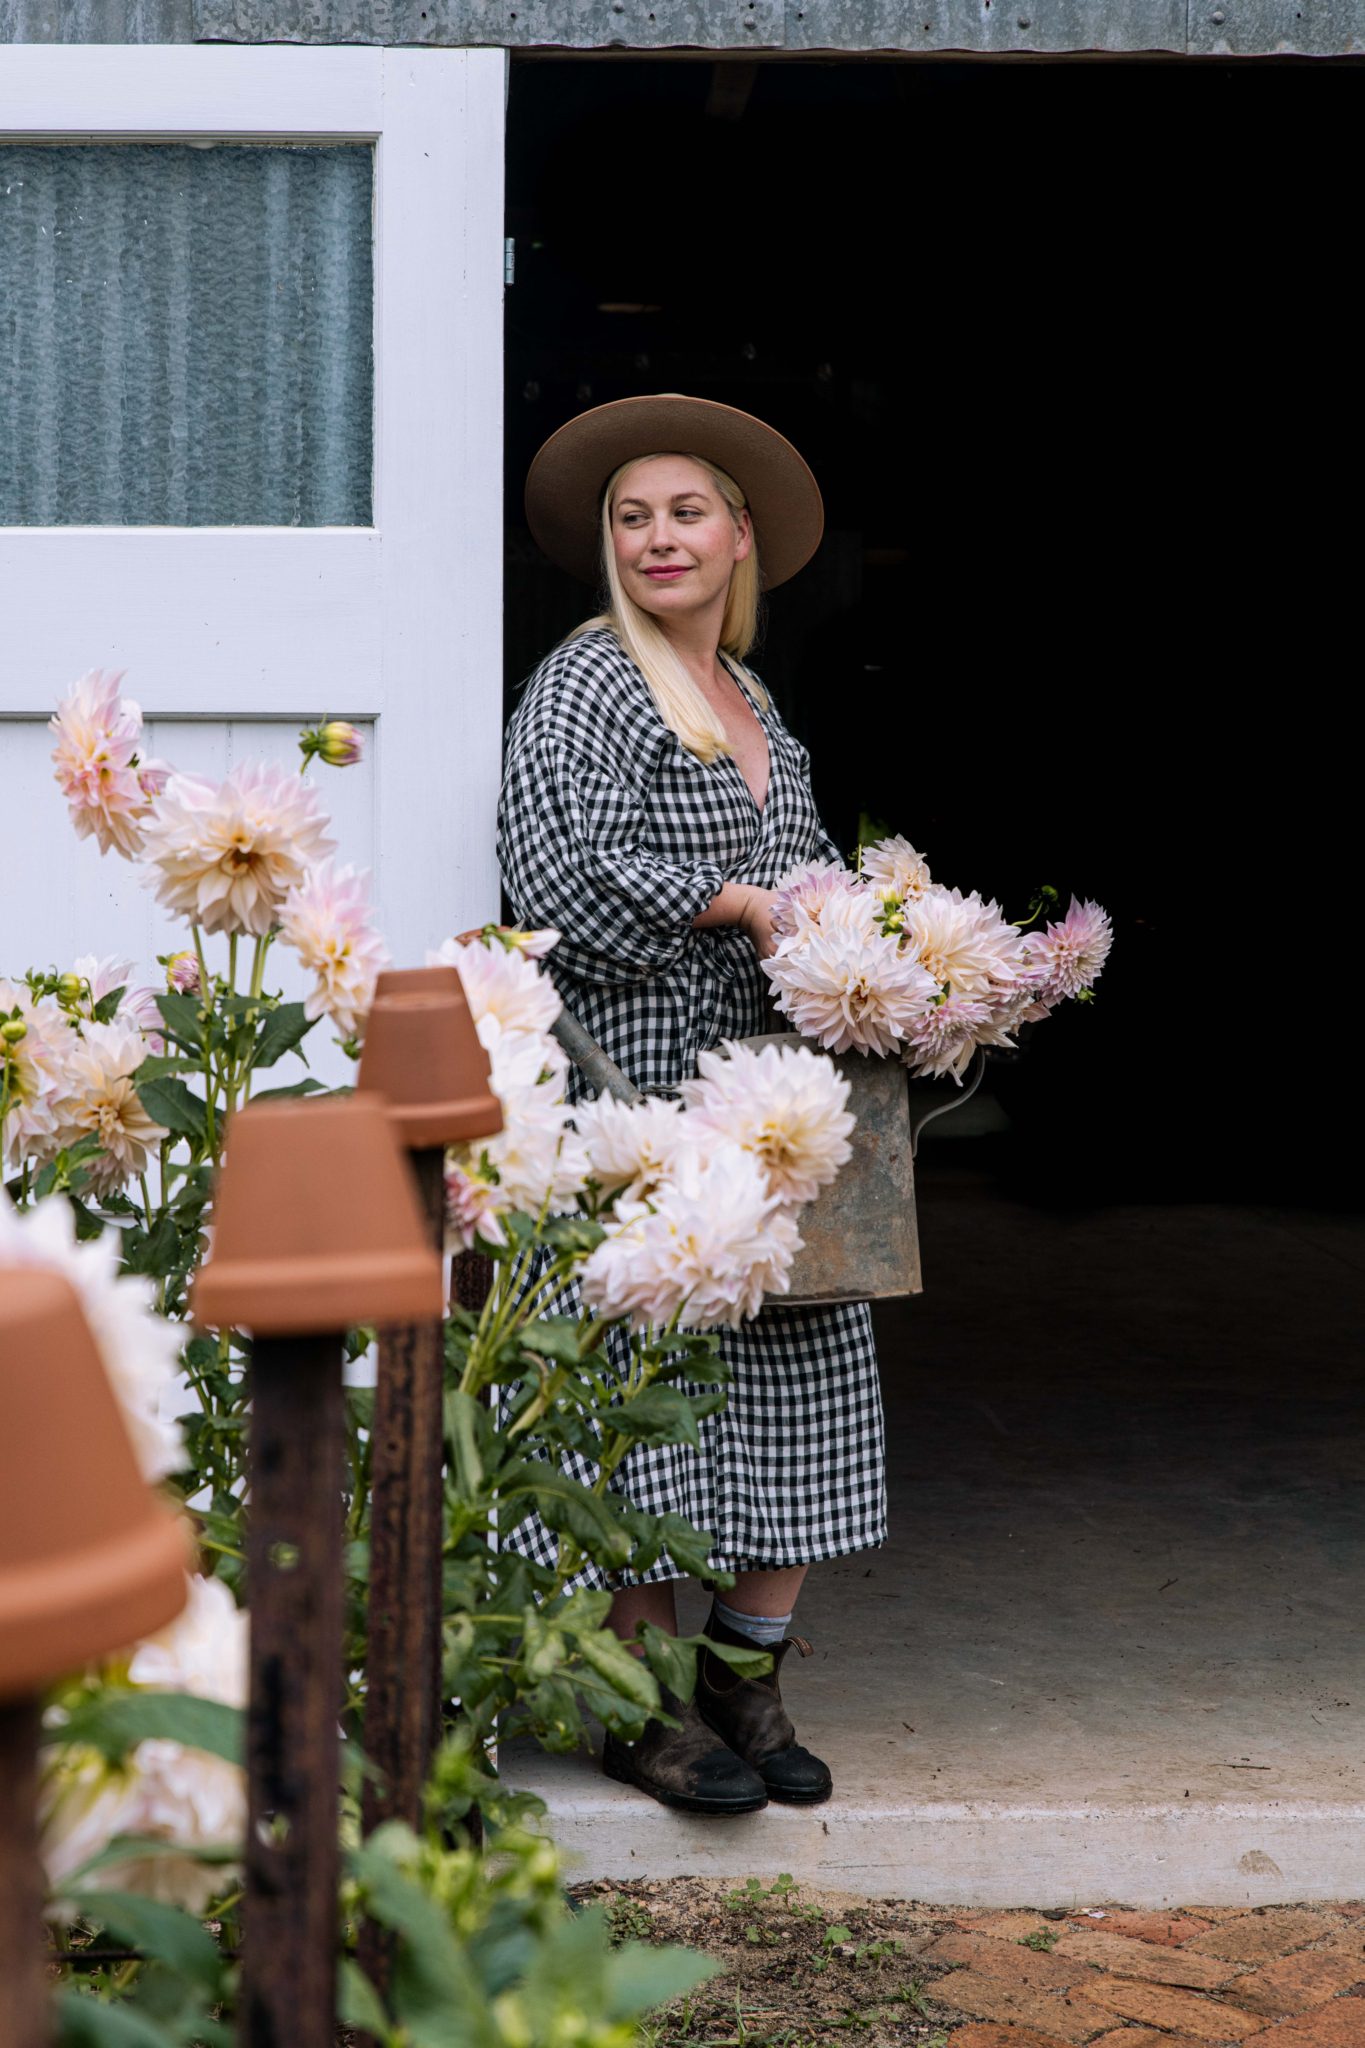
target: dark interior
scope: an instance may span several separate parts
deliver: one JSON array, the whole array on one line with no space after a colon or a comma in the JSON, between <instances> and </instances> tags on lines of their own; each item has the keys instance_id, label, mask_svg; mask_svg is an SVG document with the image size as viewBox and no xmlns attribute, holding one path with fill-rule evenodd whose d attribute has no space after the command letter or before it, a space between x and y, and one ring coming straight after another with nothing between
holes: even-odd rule
<instances>
[{"instance_id":1,"label":"dark interior","mask_svg":"<svg viewBox=\"0 0 1365 2048\"><path fill-rule=\"evenodd\" d=\"M826 493L827 537L813 565L774 596L754 664L809 747L826 820L847 849L864 812L925 849L937 878L998 897L1018 916L1039 882L1102 900L1115 915L1116 945L1093 1006L1055 1018L988 1075L1010 1127L965 1147L1027 1199L1077 1207L1118 1200L1215 1200L1342 1205L1355 1201L1360 1134L1344 986L1355 974L1350 705L1359 673L1355 290L1359 78L1345 65L567 58L529 55L512 60L507 215L517 263L507 302L507 681L509 694L596 599L540 558L522 523L521 488L535 447L573 412L633 392L687 390L755 411L793 438Z\"/></svg>"}]
</instances>

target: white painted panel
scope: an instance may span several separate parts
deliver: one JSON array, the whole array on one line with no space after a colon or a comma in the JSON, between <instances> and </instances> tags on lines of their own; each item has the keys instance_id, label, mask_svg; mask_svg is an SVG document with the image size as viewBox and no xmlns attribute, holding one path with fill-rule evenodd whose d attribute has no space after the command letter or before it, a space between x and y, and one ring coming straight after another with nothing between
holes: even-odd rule
<instances>
[{"instance_id":1,"label":"white painted panel","mask_svg":"<svg viewBox=\"0 0 1365 2048\"><path fill-rule=\"evenodd\" d=\"M205 133L248 139L282 137L356 139L376 136L383 125L384 53L378 50L107 45L10 47L0 68L0 133L69 140L107 140L116 136L169 137Z\"/></svg>"},{"instance_id":2,"label":"white painted panel","mask_svg":"<svg viewBox=\"0 0 1365 2048\"><path fill-rule=\"evenodd\" d=\"M91 667L126 669L128 692L149 712L223 713L238 706L302 719L324 710L339 716L373 715L384 708L381 541L372 529L165 529L145 528L16 528L0 530L0 713L47 714L76 677Z\"/></svg>"}]
</instances>

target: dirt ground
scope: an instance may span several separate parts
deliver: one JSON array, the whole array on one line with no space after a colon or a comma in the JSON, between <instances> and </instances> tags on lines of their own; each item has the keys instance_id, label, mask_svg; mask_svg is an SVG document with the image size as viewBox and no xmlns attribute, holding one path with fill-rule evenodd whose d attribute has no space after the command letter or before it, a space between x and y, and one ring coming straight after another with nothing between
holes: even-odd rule
<instances>
[{"instance_id":1,"label":"dirt ground","mask_svg":"<svg viewBox=\"0 0 1365 2048\"><path fill-rule=\"evenodd\" d=\"M948 2020L935 2005L932 1985L948 1965L925 1962L925 1950L956 1924L905 1901L876 1901L809 1889L778 1879L775 1886L686 1878L620 1883L601 1882L572 1889L576 1900L605 1906L615 1938L683 1944L706 1952L722 1972L689 2000L681 2001L656 2020L651 2048L770 2048L817 2048L854 2038L872 2048L946 2048Z\"/></svg>"},{"instance_id":2,"label":"dirt ground","mask_svg":"<svg viewBox=\"0 0 1365 2048\"><path fill-rule=\"evenodd\" d=\"M880 2048L1261 2048L1365 2048L1365 1903L1355 1902L1272 1907L1200 1907L1142 1912L1117 1904L1060 1911L975 1911L818 1891L780 1877L772 1884L695 1879L601 1882L576 1888L575 1898L605 1906L615 1939L681 1943L702 1951L722 1967L701 1991L656 2015L643 2036L649 2048L824 2048L853 2039Z\"/></svg>"}]
</instances>

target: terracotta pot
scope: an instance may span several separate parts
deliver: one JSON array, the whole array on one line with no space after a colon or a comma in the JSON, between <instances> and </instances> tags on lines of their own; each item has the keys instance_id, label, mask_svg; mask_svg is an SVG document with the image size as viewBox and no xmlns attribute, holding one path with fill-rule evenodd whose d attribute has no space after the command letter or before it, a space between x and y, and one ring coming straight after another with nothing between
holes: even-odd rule
<instances>
[{"instance_id":1,"label":"terracotta pot","mask_svg":"<svg viewBox=\"0 0 1365 2048\"><path fill-rule=\"evenodd\" d=\"M444 1307L440 1258L429 1246L409 1165L390 1126L383 1097L366 1094L254 1105L238 1112L228 1125L226 1158L215 1201L213 1250L193 1289L193 1313L201 1324L242 1326L265 1334L341 1331L356 1323L400 1323L440 1317Z\"/></svg>"},{"instance_id":2,"label":"terracotta pot","mask_svg":"<svg viewBox=\"0 0 1365 2048\"><path fill-rule=\"evenodd\" d=\"M44 1268L0 1267L0 1398L5 1422L0 1437L0 1699L32 1693L94 1658L126 1647L171 1620L185 1605L192 1546L188 1523L162 1503L141 1477L120 1411L74 1288L62 1275Z\"/></svg>"},{"instance_id":3,"label":"terracotta pot","mask_svg":"<svg viewBox=\"0 0 1365 2048\"><path fill-rule=\"evenodd\" d=\"M387 1098L389 1116L402 1144L411 1149L440 1146L461 1140L495 1135L502 1127L501 1107L489 1084L489 1061L476 1033L457 970L449 966L381 973L368 1017L357 1085L361 1091L376 1090Z\"/></svg>"}]
</instances>

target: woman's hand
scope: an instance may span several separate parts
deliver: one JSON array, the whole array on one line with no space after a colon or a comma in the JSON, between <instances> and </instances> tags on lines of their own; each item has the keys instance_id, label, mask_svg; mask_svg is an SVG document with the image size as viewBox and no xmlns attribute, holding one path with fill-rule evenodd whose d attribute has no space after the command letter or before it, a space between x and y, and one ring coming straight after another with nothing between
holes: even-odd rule
<instances>
[{"instance_id":1,"label":"woman's hand","mask_svg":"<svg viewBox=\"0 0 1365 2048\"><path fill-rule=\"evenodd\" d=\"M738 928L749 938L759 959L769 958L775 949L776 940L771 921L771 908L777 893L750 885L727 882L707 907L692 920L694 928L703 929L722 927Z\"/></svg>"},{"instance_id":2,"label":"woman's hand","mask_svg":"<svg viewBox=\"0 0 1365 2048\"><path fill-rule=\"evenodd\" d=\"M772 924L771 911L777 893L756 887L746 888L747 902L739 921L740 928L749 939L759 960L772 957L777 941Z\"/></svg>"}]
</instances>

